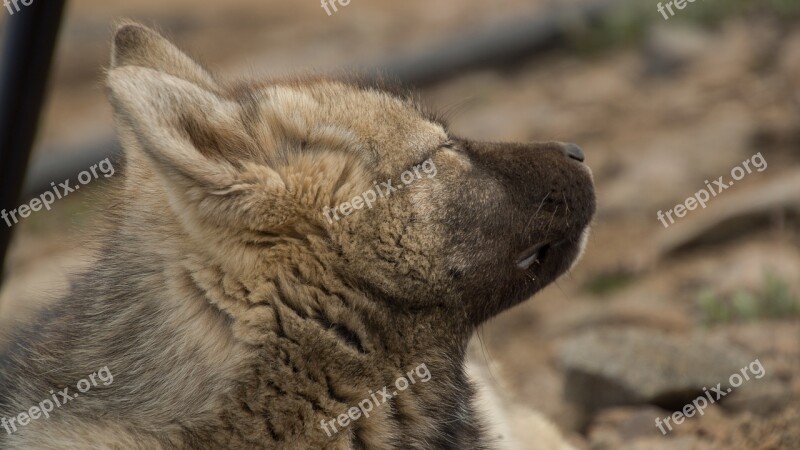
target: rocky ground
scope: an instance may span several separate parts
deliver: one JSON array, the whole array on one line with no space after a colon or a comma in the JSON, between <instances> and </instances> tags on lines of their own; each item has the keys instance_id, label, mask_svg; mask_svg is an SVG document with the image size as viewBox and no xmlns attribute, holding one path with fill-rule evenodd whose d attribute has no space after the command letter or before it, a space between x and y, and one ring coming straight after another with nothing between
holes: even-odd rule
<instances>
[{"instance_id":1,"label":"rocky ground","mask_svg":"<svg viewBox=\"0 0 800 450\"><path fill-rule=\"evenodd\" d=\"M572 446L588 449L800 449L800 94L800 26L783 10L753 10L745 14L728 14L706 27L692 21L654 19L622 40L613 32L627 27L631 18L595 32L578 32L568 48L510 67L472 71L425 89L421 95L429 104L450 110L452 130L472 138L506 140L559 140L578 142L585 150L598 187L599 212L584 260L569 275L533 299L483 326L473 350L514 412L524 408L540 411L556 424ZM127 7L120 1L87 0L73 5L61 49L53 98L48 108L42 140L46 145L107 131L109 113L102 96L100 65L105 64L111 20L125 15L146 19L173 33L184 46L227 74L254 72L282 73L299 68L327 69L422 48L452 33L547 9L549 2L514 0L498 2L369 2L356 0L330 18L314 2L240 1L213 3L143 1ZM11 259L11 277L0 302L0 320L17 320L24 315L32 297L46 299L63 287L68 273L80 267L86 253L79 231L91 226L96 206L80 197L60 203L52 213L21 224ZM759 152L769 168L753 173L666 229L655 214L670 208ZM726 396L663 436L655 424L719 384ZM747 367L751 376L737 387L730 386L731 376Z\"/></svg>"}]
</instances>

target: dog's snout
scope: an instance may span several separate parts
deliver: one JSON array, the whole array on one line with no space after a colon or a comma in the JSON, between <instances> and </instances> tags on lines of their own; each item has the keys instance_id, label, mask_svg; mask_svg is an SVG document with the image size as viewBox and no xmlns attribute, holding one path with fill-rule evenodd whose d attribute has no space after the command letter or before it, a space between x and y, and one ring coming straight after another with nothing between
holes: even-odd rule
<instances>
[{"instance_id":1,"label":"dog's snout","mask_svg":"<svg viewBox=\"0 0 800 450\"><path fill-rule=\"evenodd\" d=\"M566 156L572 159L576 160L580 162L584 162L585 156L583 150L576 144L572 143L568 143L563 146L563 150Z\"/></svg>"}]
</instances>

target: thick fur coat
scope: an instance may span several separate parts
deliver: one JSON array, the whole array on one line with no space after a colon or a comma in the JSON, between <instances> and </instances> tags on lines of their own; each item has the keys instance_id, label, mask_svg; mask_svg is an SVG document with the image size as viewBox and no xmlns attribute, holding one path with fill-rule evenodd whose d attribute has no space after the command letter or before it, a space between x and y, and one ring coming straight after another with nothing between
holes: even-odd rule
<instances>
[{"instance_id":1,"label":"thick fur coat","mask_svg":"<svg viewBox=\"0 0 800 450\"><path fill-rule=\"evenodd\" d=\"M330 79L221 83L155 31L128 22L117 28L107 86L125 151L125 174L109 214L114 225L107 231L98 261L75 281L69 293L17 334L1 364L0 418L15 419L13 433L0 428L0 448L27 449L488 449L494 446L473 406L473 389L464 371L465 348L477 325L535 294L571 267L581 251L596 204L591 177L576 146L559 143L521 144L482 143L459 138L410 99L379 89ZM46 400L65 402L35 420L32 408ZM69 400L56 395L66 387L70 396L92 374L92 388ZM353 411L368 398L376 400L368 416ZM411 383L398 390L400 377Z\"/></svg>"}]
</instances>

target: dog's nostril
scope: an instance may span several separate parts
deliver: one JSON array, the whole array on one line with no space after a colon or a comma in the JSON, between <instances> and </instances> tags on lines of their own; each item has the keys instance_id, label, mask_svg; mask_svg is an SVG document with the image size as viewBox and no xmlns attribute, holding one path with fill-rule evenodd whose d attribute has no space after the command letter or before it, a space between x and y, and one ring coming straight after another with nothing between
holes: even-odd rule
<instances>
[{"instance_id":1,"label":"dog's nostril","mask_svg":"<svg viewBox=\"0 0 800 450\"><path fill-rule=\"evenodd\" d=\"M573 143L569 143L564 145L564 153L572 159L582 162L586 159L583 151L578 145Z\"/></svg>"}]
</instances>

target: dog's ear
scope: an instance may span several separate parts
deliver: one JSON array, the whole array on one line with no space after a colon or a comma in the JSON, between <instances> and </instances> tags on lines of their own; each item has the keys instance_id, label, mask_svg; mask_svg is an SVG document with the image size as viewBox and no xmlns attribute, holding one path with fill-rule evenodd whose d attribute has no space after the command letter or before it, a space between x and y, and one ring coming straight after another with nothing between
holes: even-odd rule
<instances>
[{"instance_id":1,"label":"dog's ear","mask_svg":"<svg viewBox=\"0 0 800 450\"><path fill-rule=\"evenodd\" d=\"M127 24L120 27L115 38L112 65L107 75L107 87L117 123L129 160L143 160L143 164L154 167L166 188L172 208L187 226L194 228L199 224L278 234L285 232L305 232L303 223L313 224L320 220L296 199L297 188L287 188L287 177L265 163L259 143L248 133L241 104L227 97L209 74L191 59L158 34L140 25Z\"/></svg>"},{"instance_id":2,"label":"dog's ear","mask_svg":"<svg viewBox=\"0 0 800 450\"><path fill-rule=\"evenodd\" d=\"M126 66L137 66L151 69L180 78L209 90L215 90L216 83L210 74L191 58L158 33L140 24L125 21L119 24L116 30L113 45L111 59L111 69Z\"/></svg>"},{"instance_id":3,"label":"dog's ear","mask_svg":"<svg viewBox=\"0 0 800 450\"><path fill-rule=\"evenodd\" d=\"M277 231L291 227L293 205L280 175L268 167L251 162L257 146L241 124L241 108L237 102L226 99L191 82L154 69L131 65L125 65L108 71L107 85L117 121L128 151L145 154L163 181L174 211L187 226L208 225L257 231Z\"/></svg>"},{"instance_id":4,"label":"dog's ear","mask_svg":"<svg viewBox=\"0 0 800 450\"><path fill-rule=\"evenodd\" d=\"M117 120L124 129L133 133L140 148L150 157L169 178L200 186L220 188L229 182L236 170L235 164L255 152L255 144L240 124L241 112L238 103L222 98L217 92L217 86L209 74L190 58L157 33L141 25L127 22L119 27L115 36L111 68L108 72L107 85Z\"/></svg>"},{"instance_id":5,"label":"dog's ear","mask_svg":"<svg viewBox=\"0 0 800 450\"><path fill-rule=\"evenodd\" d=\"M255 145L252 140L237 123L240 113L238 103L220 98L215 94L185 80L148 68L131 66L109 70L107 83L112 104L119 124L133 132L139 147L155 162L159 170L170 179L186 184L218 189L230 183L237 171L237 156L246 155Z\"/></svg>"}]
</instances>

